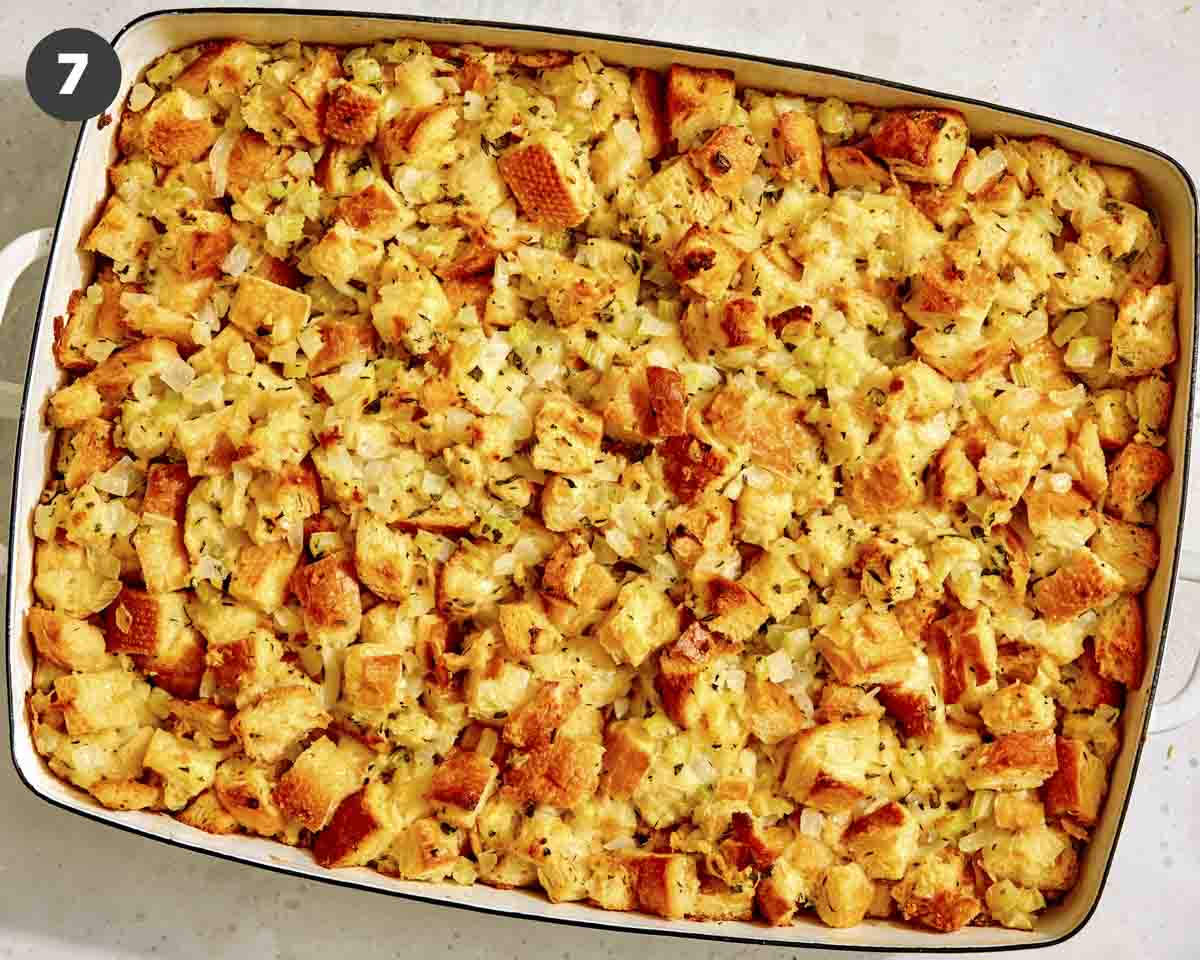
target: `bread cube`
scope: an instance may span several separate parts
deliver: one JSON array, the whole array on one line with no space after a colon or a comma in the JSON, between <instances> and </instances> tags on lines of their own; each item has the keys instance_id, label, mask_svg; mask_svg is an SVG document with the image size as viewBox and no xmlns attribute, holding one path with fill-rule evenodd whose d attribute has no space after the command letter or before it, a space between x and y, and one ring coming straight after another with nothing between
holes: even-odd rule
<instances>
[{"instance_id":1,"label":"bread cube","mask_svg":"<svg viewBox=\"0 0 1200 960\"><path fill-rule=\"evenodd\" d=\"M437 606L442 613L453 619L464 619L493 611L510 591L511 583L507 577L493 575L493 567L496 559L506 548L486 541L472 541L464 538L460 540L458 548L440 568L437 585Z\"/></svg>"},{"instance_id":2,"label":"bread cube","mask_svg":"<svg viewBox=\"0 0 1200 960\"><path fill-rule=\"evenodd\" d=\"M849 810L865 796L867 766L877 752L879 723L876 718L863 717L841 722L833 722L801 731L797 736L788 758L782 786L783 792L792 799L819 810L832 813Z\"/></svg>"},{"instance_id":3,"label":"bread cube","mask_svg":"<svg viewBox=\"0 0 1200 960\"><path fill-rule=\"evenodd\" d=\"M263 545L251 544L243 548L238 557L238 562L228 589L230 594L244 603L267 614L273 614L286 600L290 579L300 561L301 551L291 547L287 541L272 541Z\"/></svg>"},{"instance_id":4,"label":"bread cube","mask_svg":"<svg viewBox=\"0 0 1200 960\"><path fill-rule=\"evenodd\" d=\"M68 734L72 737L118 728L133 727L150 722L148 703L150 686L135 674L119 669L111 669L89 673L77 673L59 677L54 683L54 690L62 710Z\"/></svg>"},{"instance_id":5,"label":"bread cube","mask_svg":"<svg viewBox=\"0 0 1200 960\"><path fill-rule=\"evenodd\" d=\"M970 789L1014 790L1031 789L1044 783L1057 769L1054 735L1051 729L1000 735L996 740L976 747L968 757L968 766L964 779Z\"/></svg>"},{"instance_id":6,"label":"bread cube","mask_svg":"<svg viewBox=\"0 0 1200 960\"><path fill-rule=\"evenodd\" d=\"M337 744L323 735L305 749L281 778L273 793L273 797L283 813L314 833L323 830L341 803L363 785L372 751L351 737L343 737Z\"/></svg>"},{"instance_id":7,"label":"bread cube","mask_svg":"<svg viewBox=\"0 0 1200 960\"><path fill-rule=\"evenodd\" d=\"M895 684L901 682L916 664L917 649L907 638L893 614L867 611L851 624L835 623L824 628L815 639L815 646L828 663L840 682L853 685Z\"/></svg>"},{"instance_id":8,"label":"bread cube","mask_svg":"<svg viewBox=\"0 0 1200 960\"><path fill-rule=\"evenodd\" d=\"M194 96L184 89L176 88L158 96L141 116L139 127L139 139L150 157L161 166L172 167L200 159L218 137L218 131L211 118L210 108L205 100Z\"/></svg>"},{"instance_id":9,"label":"bread cube","mask_svg":"<svg viewBox=\"0 0 1200 960\"><path fill-rule=\"evenodd\" d=\"M366 786L348 797L341 803L328 825L317 835L313 848L314 857L321 866L328 867L356 866L365 864L381 855L391 844L400 832L393 813L392 799L387 786L378 781L370 781Z\"/></svg>"},{"instance_id":10,"label":"bread cube","mask_svg":"<svg viewBox=\"0 0 1200 960\"><path fill-rule=\"evenodd\" d=\"M315 562L297 568L291 577L290 585L303 609L305 628L313 642L340 645L348 644L359 631L362 617L362 603L360 590L354 575L352 561L347 551L337 551Z\"/></svg>"},{"instance_id":11,"label":"bread cube","mask_svg":"<svg viewBox=\"0 0 1200 960\"><path fill-rule=\"evenodd\" d=\"M163 804L170 810L181 810L191 799L210 787L214 781L217 767L224 755L221 750L200 746L161 729L155 730L147 748L144 761L146 768L161 776L163 788Z\"/></svg>"},{"instance_id":12,"label":"bread cube","mask_svg":"<svg viewBox=\"0 0 1200 960\"><path fill-rule=\"evenodd\" d=\"M612 607L596 629L595 637L617 663L627 663L635 667L640 666L654 651L675 641L679 635L678 616L674 605L668 596L648 576L632 579L622 586Z\"/></svg>"},{"instance_id":13,"label":"bread cube","mask_svg":"<svg viewBox=\"0 0 1200 960\"><path fill-rule=\"evenodd\" d=\"M903 180L949 185L968 145L969 133L965 120L958 111L926 109L901 109L888 112L870 136L871 151L885 161L896 176Z\"/></svg>"},{"instance_id":14,"label":"bread cube","mask_svg":"<svg viewBox=\"0 0 1200 960\"><path fill-rule=\"evenodd\" d=\"M1035 604L1048 622L1057 623L1071 620L1088 610L1104 606L1124 589L1124 581L1118 572L1085 547L1075 551L1068 562L1054 573L1038 582L1034 588Z\"/></svg>"},{"instance_id":15,"label":"bread cube","mask_svg":"<svg viewBox=\"0 0 1200 960\"><path fill-rule=\"evenodd\" d=\"M89 791L101 804L110 809L125 810L139 810L154 807L161 807L163 791L159 786L140 782L135 780L100 780L90 786Z\"/></svg>"},{"instance_id":16,"label":"bread cube","mask_svg":"<svg viewBox=\"0 0 1200 960\"><path fill-rule=\"evenodd\" d=\"M856 863L834 865L828 869L816 890L815 906L819 916L829 927L842 928L855 926L863 920L874 900L875 888L861 866Z\"/></svg>"},{"instance_id":17,"label":"bread cube","mask_svg":"<svg viewBox=\"0 0 1200 960\"><path fill-rule=\"evenodd\" d=\"M1112 351L1109 372L1120 378L1138 377L1151 373L1176 361L1179 352L1176 319L1176 286L1170 283L1149 288L1132 287L1121 297L1117 318L1112 331Z\"/></svg>"},{"instance_id":18,"label":"bread cube","mask_svg":"<svg viewBox=\"0 0 1200 960\"><path fill-rule=\"evenodd\" d=\"M919 825L906 808L895 802L890 802L870 813L851 822L843 834L842 842L871 879L901 880L917 853L920 830Z\"/></svg>"},{"instance_id":19,"label":"bread cube","mask_svg":"<svg viewBox=\"0 0 1200 960\"><path fill-rule=\"evenodd\" d=\"M998 827L1005 830L1020 830L1043 825L1045 821L1045 811L1041 800L1035 791L1008 791L995 794L993 802L993 818Z\"/></svg>"},{"instance_id":20,"label":"bread cube","mask_svg":"<svg viewBox=\"0 0 1200 960\"><path fill-rule=\"evenodd\" d=\"M133 654L139 667L155 680L157 685L184 699L192 699L197 696L205 662L205 645L202 637L192 628L185 608L186 596L180 592L156 595L126 586L107 612L105 622L106 646L109 652Z\"/></svg>"},{"instance_id":21,"label":"bread cube","mask_svg":"<svg viewBox=\"0 0 1200 960\"><path fill-rule=\"evenodd\" d=\"M142 522L132 538L146 586L151 593L167 593L183 589L191 583L190 563L183 537L187 500L193 484L185 464L151 463L146 474L146 488L142 503Z\"/></svg>"},{"instance_id":22,"label":"bread cube","mask_svg":"<svg viewBox=\"0 0 1200 960\"><path fill-rule=\"evenodd\" d=\"M631 97L642 143L642 153L648 160L659 156L669 143L671 135L667 112L663 77L656 71L638 68L632 72Z\"/></svg>"},{"instance_id":23,"label":"bread cube","mask_svg":"<svg viewBox=\"0 0 1200 960\"><path fill-rule=\"evenodd\" d=\"M1058 891L1066 889L1073 883L1078 867L1078 858L1068 836L1059 830L1045 826L1037 826L1012 833L984 846L981 859L982 867L994 881L1009 880L1022 887L1047 891Z\"/></svg>"},{"instance_id":24,"label":"bread cube","mask_svg":"<svg viewBox=\"0 0 1200 960\"><path fill-rule=\"evenodd\" d=\"M282 99L282 112L294 125L301 136L313 144L323 143L325 139L323 120L327 112L329 99L328 88L330 81L342 76L339 51L333 47L320 46L312 50L309 61L292 78Z\"/></svg>"},{"instance_id":25,"label":"bread cube","mask_svg":"<svg viewBox=\"0 0 1200 960\"><path fill-rule=\"evenodd\" d=\"M380 95L368 86L354 82L334 81L329 86L322 125L323 131L328 138L350 145L364 145L374 141L378 131L378 116L381 103Z\"/></svg>"},{"instance_id":26,"label":"bread cube","mask_svg":"<svg viewBox=\"0 0 1200 960\"><path fill-rule=\"evenodd\" d=\"M686 434L671 437L657 446L657 454L661 458L663 476L667 485L679 501L685 504L691 504L697 501L710 485L724 474L729 464L728 458L711 445L695 437Z\"/></svg>"},{"instance_id":27,"label":"bread cube","mask_svg":"<svg viewBox=\"0 0 1200 960\"><path fill-rule=\"evenodd\" d=\"M237 290L230 308L229 318L232 324L250 336L261 338L275 345L293 343L307 321L312 299L307 295L248 273L239 278Z\"/></svg>"},{"instance_id":28,"label":"bread cube","mask_svg":"<svg viewBox=\"0 0 1200 960\"><path fill-rule=\"evenodd\" d=\"M591 470L600 455L600 444L603 433L603 421L599 415L576 403L566 396L555 394L546 397L535 418L534 425L536 441L531 454L532 461L535 467L557 473L585 473Z\"/></svg>"},{"instance_id":29,"label":"bread cube","mask_svg":"<svg viewBox=\"0 0 1200 960\"><path fill-rule=\"evenodd\" d=\"M112 196L107 200L102 216L85 241L82 249L98 252L116 262L127 262L135 259L157 240L158 235L150 219L142 215L118 196Z\"/></svg>"},{"instance_id":30,"label":"bread cube","mask_svg":"<svg viewBox=\"0 0 1200 960\"><path fill-rule=\"evenodd\" d=\"M563 681L555 681L541 684L533 695L510 714L504 726L503 735L505 741L520 749L530 748L551 742L580 702L580 691L578 685Z\"/></svg>"},{"instance_id":31,"label":"bread cube","mask_svg":"<svg viewBox=\"0 0 1200 960\"><path fill-rule=\"evenodd\" d=\"M414 550L411 536L397 532L375 514L367 512L361 515L355 534L354 564L357 575L363 584L380 597L401 601L407 599L411 584L416 574L417 555Z\"/></svg>"},{"instance_id":32,"label":"bread cube","mask_svg":"<svg viewBox=\"0 0 1200 960\"><path fill-rule=\"evenodd\" d=\"M723 125L714 130L702 144L689 151L688 158L698 171L706 177L711 190L728 200L735 200L741 197L744 185L753 173L760 154L760 148L748 128L729 125Z\"/></svg>"},{"instance_id":33,"label":"bread cube","mask_svg":"<svg viewBox=\"0 0 1200 960\"><path fill-rule=\"evenodd\" d=\"M174 85L198 97L208 93L219 99L232 94L244 94L258 78L258 69L266 54L252 44L243 40L224 38L200 43L200 55L187 66L175 79Z\"/></svg>"},{"instance_id":34,"label":"bread cube","mask_svg":"<svg viewBox=\"0 0 1200 960\"><path fill-rule=\"evenodd\" d=\"M988 696L983 702L980 714L990 732L998 736L1011 733L1053 730L1056 722L1054 701L1043 692L1028 684L1018 681L1001 688Z\"/></svg>"},{"instance_id":35,"label":"bread cube","mask_svg":"<svg viewBox=\"0 0 1200 960\"><path fill-rule=\"evenodd\" d=\"M60 446L60 467L63 471L65 484L69 490L76 490L88 483L98 474L104 473L121 459L123 453L112 443L113 427L112 422L93 417L80 425Z\"/></svg>"},{"instance_id":36,"label":"bread cube","mask_svg":"<svg viewBox=\"0 0 1200 960\"><path fill-rule=\"evenodd\" d=\"M1139 688L1144 673L1146 656L1144 620L1138 596L1128 594L1121 597L1103 611L1096 626L1095 643L1095 655L1101 676L1120 682L1131 690Z\"/></svg>"},{"instance_id":37,"label":"bread cube","mask_svg":"<svg viewBox=\"0 0 1200 960\"><path fill-rule=\"evenodd\" d=\"M27 625L39 655L63 670L85 672L101 671L114 665L113 661L106 651L104 634L100 629L85 621L57 612L34 606L27 615Z\"/></svg>"},{"instance_id":38,"label":"bread cube","mask_svg":"<svg viewBox=\"0 0 1200 960\"><path fill-rule=\"evenodd\" d=\"M530 752L513 757L504 776L505 785L524 800L573 810L596 793L599 782L604 747L597 742L559 735L551 744L537 747Z\"/></svg>"},{"instance_id":39,"label":"bread cube","mask_svg":"<svg viewBox=\"0 0 1200 960\"><path fill-rule=\"evenodd\" d=\"M421 818L401 830L390 846L390 856L394 859L397 874L404 879L428 881L446 880L459 858L460 840L456 830L447 822L440 822L432 818Z\"/></svg>"},{"instance_id":40,"label":"bread cube","mask_svg":"<svg viewBox=\"0 0 1200 960\"><path fill-rule=\"evenodd\" d=\"M542 129L509 149L498 160L500 174L511 190L527 219L551 228L566 229L577 226L587 218L594 202L594 188L589 175L575 162L569 142L560 133Z\"/></svg>"},{"instance_id":41,"label":"bread cube","mask_svg":"<svg viewBox=\"0 0 1200 960\"><path fill-rule=\"evenodd\" d=\"M701 362L708 362L716 355L731 348L759 346L767 342L767 326L762 307L753 299L734 296L718 302L694 301L686 309L680 324L682 337L692 357Z\"/></svg>"},{"instance_id":42,"label":"bread cube","mask_svg":"<svg viewBox=\"0 0 1200 960\"><path fill-rule=\"evenodd\" d=\"M953 932L971 922L982 911L982 905L976 896L972 871L965 857L951 848L933 852L909 868L902 881L893 888L892 894L905 920L914 921L941 932Z\"/></svg>"},{"instance_id":43,"label":"bread cube","mask_svg":"<svg viewBox=\"0 0 1200 960\"><path fill-rule=\"evenodd\" d=\"M766 163L774 169L777 177L785 182L796 180L809 184L821 192L828 192L829 182L825 168L824 149L820 131L813 117L803 112L789 110L781 113L773 125L766 155Z\"/></svg>"},{"instance_id":44,"label":"bread cube","mask_svg":"<svg viewBox=\"0 0 1200 960\"><path fill-rule=\"evenodd\" d=\"M845 494L851 510L855 515L868 519L882 518L919 502L922 495L920 480L896 453L888 453L873 463L865 466L845 481Z\"/></svg>"},{"instance_id":45,"label":"bread cube","mask_svg":"<svg viewBox=\"0 0 1200 960\"><path fill-rule=\"evenodd\" d=\"M1171 459L1164 452L1150 445L1136 442L1127 444L1111 465L1109 477L1109 496L1105 510L1125 520L1135 522L1140 519L1141 507L1159 485L1169 477L1172 471Z\"/></svg>"},{"instance_id":46,"label":"bread cube","mask_svg":"<svg viewBox=\"0 0 1200 960\"><path fill-rule=\"evenodd\" d=\"M837 190L850 187L886 189L893 181L888 169L875 160L859 147L846 145L831 147L825 151L825 161L830 179Z\"/></svg>"},{"instance_id":47,"label":"bread cube","mask_svg":"<svg viewBox=\"0 0 1200 960\"><path fill-rule=\"evenodd\" d=\"M1047 485L1044 489L1028 488L1023 497L1030 529L1034 535L1053 545L1070 548L1082 547L1096 531L1099 515L1092 508L1091 500L1073 488L1061 494Z\"/></svg>"},{"instance_id":48,"label":"bread cube","mask_svg":"<svg viewBox=\"0 0 1200 960\"><path fill-rule=\"evenodd\" d=\"M629 799L634 795L651 763L655 748L654 742L647 732L641 720L631 719L611 722L606 729L603 771L599 786L602 793L617 799Z\"/></svg>"},{"instance_id":49,"label":"bread cube","mask_svg":"<svg viewBox=\"0 0 1200 960\"><path fill-rule=\"evenodd\" d=\"M668 266L676 280L684 290L702 298L713 300L720 298L728 289L741 264L742 251L718 233L698 224L692 226L676 246L668 262Z\"/></svg>"},{"instance_id":50,"label":"bread cube","mask_svg":"<svg viewBox=\"0 0 1200 960\"><path fill-rule=\"evenodd\" d=\"M1105 763L1090 752L1083 742L1066 737L1058 737L1056 741L1058 769L1046 783L1044 791L1046 811L1050 816L1069 816L1085 826L1096 824L1107 788L1107 771Z\"/></svg>"},{"instance_id":51,"label":"bread cube","mask_svg":"<svg viewBox=\"0 0 1200 960\"><path fill-rule=\"evenodd\" d=\"M384 710L394 708L407 698L405 656L393 647L377 643L357 643L348 648L342 667L342 679L341 698L354 708L372 710Z\"/></svg>"},{"instance_id":52,"label":"bread cube","mask_svg":"<svg viewBox=\"0 0 1200 960\"><path fill-rule=\"evenodd\" d=\"M381 277L385 282L378 288L378 299L371 311L372 322L380 338L387 344L401 344L412 353L422 355L429 352L442 336L440 330L450 317L450 307L444 289L434 274L403 251L394 247L389 250L389 258L382 269Z\"/></svg>"},{"instance_id":53,"label":"bread cube","mask_svg":"<svg viewBox=\"0 0 1200 960\"><path fill-rule=\"evenodd\" d=\"M311 686L281 686L269 690L252 705L239 711L232 720L231 729L249 758L262 763L274 763L282 759L295 744L313 730L327 726L332 721L320 696Z\"/></svg>"},{"instance_id":54,"label":"bread cube","mask_svg":"<svg viewBox=\"0 0 1200 960\"><path fill-rule=\"evenodd\" d=\"M288 829L287 820L273 797L274 782L271 769L256 764L245 757L238 756L224 761L217 769L212 789L222 808L242 827L254 833L269 837L276 836Z\"/></svg>"},{"instance_id":55,"label":"bread cube","mask_svg":"<svg viewBox=\"0 0 1200 960\"><path fill-rule=\"evenodd\" d=\"M779 859L775 860L768 875L759 881L756 890L756 901L759 911L768 924L775 926L792 924L799 905L813 901L827 870L834 865L833 854L825 844L815 839L800 834Z\"/></svg>"},{"instance_id":56,"label":"bread cube","mask_svg":"<svg viewBox=\"0 0 1200 960\"><path fill-rule=\"evenodd\" d=\"M789 692L779 685L768 680L752 677L749 682L747 719L750 732L761 742L768 745L777 743L795 734L808 724L809 720Z\"/></svg>"},{"instance_id":57,"label":"bread cube","mask_svg":"<svg viewBox=\"0 0 1200 960\"><path fill-rule=\"evenodd\" d=\"M700 69L673 63L668 72L666 86L666 108L670 134L681 151L692 148L703 133L718 127L727 122L733 112L736 94L734 76L731 71L712 69Z\"/></svg>"},{"instance_id":58,"label":"bread cube","mask_svg":"<svg viewBox=\"0 0 1200 960\"><path fill-rule=\"evenodd\" d=\"M35 550L35 566L34 591L38 599L48 607L73 617L83 618L99 612L109 605L121 591L121 582L91 568L85 548L77 544L38 541Z\"/></svg>"},{"instance_id":59,"label":"bread cube","mask_svg":"<svg viewBox=\"0 0 1200 960\"><path fill-rule=\"evenodd\" d=\"M209 789L199 794L181 811L175 816L179 821L195 828L214 835L230 835L238 832L241 826L237 820L224 809L214 789Z\"/></svg>"},{"instance_id":60,"label":"bread cube","mask_svg":"<svg viewBox=\"0 0 1200 960\"><path fill-rule=\"evenodd\" d=\"M429 800L440 807L438 816L456 826L467 828L473 826L479 813L497 783L498 767L491 759L479 753L458 749L435 769L429 792Z\"/></svg>"},{"instance_id":61,"label":"bread cube","mask_svg":"<svg viewBox=\"0 0 1200 960\"><path fill-rule=\"evenodd\" d=\"M682 854L625 854L620 856L632 871L634 877L633 886L637 905L642 911L677 920L692 913L699 893L699 884L695 859Z\"/></svg>"},{"instance_id":62,"label":"bread cube","mask_svg":"<svg viewBox=\"0 0 1200 960\"><path fill-rule=\"evenodd\" d=\"M560 639L559 631L548 619L540 604L528 601L501 604L498 609L498 619L501 635L509 656L519 660L524 660L533 655L546 652L556 646Z\"/></svg>"}]
</instances>

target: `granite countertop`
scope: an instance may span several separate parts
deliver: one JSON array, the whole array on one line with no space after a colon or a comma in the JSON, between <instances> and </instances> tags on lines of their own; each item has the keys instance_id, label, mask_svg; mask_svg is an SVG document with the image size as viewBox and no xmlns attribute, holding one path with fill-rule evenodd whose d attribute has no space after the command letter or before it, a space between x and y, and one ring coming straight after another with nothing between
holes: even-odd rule
<instances>
[{"instance_id":1,"label":"granite countertop","mask_svg":"<svg viewBox=\"0 0 1200 960\"><path fill-rule=\"evenodd\" d=\"M1074 1L1009 5L969 0L950 6L931 0L820 5L716 0L597 3L477 0L411 0L403 4L348 0L354 8L544 24L723 48L855 70L1048 114L1154 145L1200 173L1200 114L1192 102L1200 83L1200 4ZM460 958L526 955L577 960L671 951L679 956L776 960L796 951L654 939L482 916L335 888L199 856L103 827L54 809L28 792L13 774L6 741L0 744L0 958L198 958L247 956L275 960L345 956L360 960L452 954ZM1192 798L1200 788L1200 722L1150 740L1105 895L1091 923L1075 939L1038 956L1183 958L1196 956L1194 920L1200 913L1200 808ZM111 37L124 22L155 7L138 0L111 0L103 6L76 0L11 0L0 43L0 246L23 231L53 223L77 129L40 114L24 90L24 64L34 44L53 29L84 26ZM32 270L19 284L0 331L0 380L21 377L41 275ZM1185 626L1200 620L1200 585L1179 589L1175 624L1160 690L1167 696L1182 684L1198 645ZM0 420L0 504L8 504L14 433L11 422ZM1200 548L1196 519L1185 543Z\"/></svg>"}]
</instances>

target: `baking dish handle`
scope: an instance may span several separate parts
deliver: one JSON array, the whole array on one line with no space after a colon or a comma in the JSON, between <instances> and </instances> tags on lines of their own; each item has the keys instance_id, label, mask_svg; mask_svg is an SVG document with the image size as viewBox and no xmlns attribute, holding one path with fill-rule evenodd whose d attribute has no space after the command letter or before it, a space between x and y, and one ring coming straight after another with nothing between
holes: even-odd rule
<instances>
[{"instance_id":1,"label":"baking dish handle","mask_svg":"<svg viewBox=\"0 0 1200 960\"><path fill-rule=\"evenodd\" d=\"M20 235L0 250L0 320L2 320L15 284L26 269L38 260L49 256L54 229L40 228ZM23 389L20 384L0 381L0 419L17 419L20 414Z\"/></svg>"},{"instance_id":2,"label":"baking dish handle","mask_svg":"<svg viewBox=\"0 0 1200 960\"><path fill-rule=\"evenodd\" d=\"M1200 716L1200 657L1194 663L1189 677L1183 688L1172 699L1153 705L1149 725L1149 734L1166 732L1184 725ZM1180 553L1179 580L1183 582L1200 583L1200 552L1184 549Z\"/></svg>"}]
</instances>

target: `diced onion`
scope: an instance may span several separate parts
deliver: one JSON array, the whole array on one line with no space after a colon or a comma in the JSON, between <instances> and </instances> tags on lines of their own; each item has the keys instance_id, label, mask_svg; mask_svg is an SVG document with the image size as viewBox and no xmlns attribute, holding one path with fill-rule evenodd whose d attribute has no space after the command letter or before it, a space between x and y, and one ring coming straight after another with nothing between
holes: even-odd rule
<instances>
[{"instance_id":1,"label":"diced onion","mask_svg":"<svg viewBox=\"0 0 1200 960\"><path fill-rule=\"evenodd\" d=\"M246 247L238 243L231 249L222 262L221 269L227 274L233 276L240 276L248 269L252 258L252 252Z\"/></svg>"},{"instance_id":2,"label":"diced onion","mask_svg":"<svg viewBox=\"0 0 1200 960\"><path fill-rule=\"evenodd\" d=\"M691 770L701 784L708 784L717 778L717 770L713 763L704 754L699 754L692 759L690 763Z\"/></svg>"},{"instance_id":3,"label":"diced onion","mask_svg":"<svg viewBox=\"0 0 1200 960\"><path fill-rule=\"evenodd\" d=\"M174 392L181 393L196 379L196 373L189 363L181 358L175 357L165 363L159 372L160 378L166 386Z\"/></svg>"},{"instance_id":4,"label":"diced onion","mask_svg":"<svg viewBox=\"0 0 1200 960\"><path fill-rule=\"evenodd\" d=\"M125 497L135 490L142 482L143 472L130 457L124 456L114 465L106 471L97 475L93 478L92 483L97 489L114 496Z\"/></svg>"},{"instance_id":5,"label":"diced onion","mask_svg":"<svg viewBox=\"0 0 1200 960\"><path fill-rule=\"evenodd\" d=\"M806 806L801 812L800 821L800 832L806 836L816 838L820 836L825 826L825 815L820 811Z\"/></svg>"},{"instance_id":6,"label":"diced onion","mask_svg":"<svg viewBox=\"0 0 1200 960\"><path fill-rule=\"evenodd\" d=\"M229 161L240 134L232 130L225 130L214 143L209 152L208 161L212 176L212 196L221 197L227 193Z\"/></svg>"},{"instance_id":7,"label":"diced onion","mask_svg":"<svg viewBox=\"0 0 1200 960\"><path fill-rule=\"evenodd\" d=\"M146 108L154 98L155 94L155 89L143 82L139 82L133 86L130 93L128 104L130 110L136 113L140 112Z\"/></svg>"},{"instance_id":8,"label":"diced onion","mask_svg":"<svg viewBox=\"0 0 1200 960\"><path fill-rule=\"evenodd\" d=\"M632 837L626 836L622 836L613 838L604 844L604 849L611 851L634 849L636 846L636 842Z\"/></svg>"},{"instance_id":9,"label":"diced onion","mask_svg":"<svg viewBox=\"0 0 1200 960\"><path fill-rule=\"evenodd\" d=\"M616 719L622 719L628 715L630 707L630 701L628 697L621 697L613 702L613 711Z\"/></svg>"},{"instance_id":10,"label":"diced onion","mask_svg":"<svg viewBox=\"0 0 1200 960\"><path fill-rule=\"evenodd\" d=\"M789 655L784 650L777 650L766 658L765 662L768 670L768 679L775 683L782 683L794 677L794 665Z\"/></svg>"},{"instance_id":11,"label":"diced onion","mask_svg":"<svg viewBox=\"0 0 1200 960\"><path fill-rule=\"evenodd\" d=\"M746 677L746 671L734 668L725 672L724 677L724 681L726 688L736 693L744 692Z\"/></svg>"},{"instance_id":12,"label":"diced onion","mask_svg":"<svg viewBox=\"0 0 1200 960\"><path fill-rule=\"evenodd\" d=\"M997 149L992 151L978 158L968 169L963 178L963 186L967 193L973 196L987 183L1003 174L1007 167L1007 160L1005 154Z\"/></svg>"}]
</instances>

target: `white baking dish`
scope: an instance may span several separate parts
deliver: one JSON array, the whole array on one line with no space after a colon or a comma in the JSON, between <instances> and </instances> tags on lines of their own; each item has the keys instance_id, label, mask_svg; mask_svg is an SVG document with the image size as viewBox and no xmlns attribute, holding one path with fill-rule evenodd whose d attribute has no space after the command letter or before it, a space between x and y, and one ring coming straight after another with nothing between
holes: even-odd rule
<instances>
[{"instance_id":1,"label":"white baking dish","mask_svg":"<svg viewBox=\"0 0 1200 960\"><path fill-rule=\"evenodd\" d=\"M86 123L81 132L55 230L34 231L0 252L0 313L18 273L48 251L49 264L37 316L24 392L16 460L8 568L7 655L13 757L19 776L34 793L65 809L176 845L289 873L425 901L514 916L703 939L893 951L965 951L1038 947L1065 940L1082 927L1098 903L1128 801L1142 742L1148 730L1175 727L1199 711L1196 682L1169 703L1149 711L1163 653L1176 574L1192 580L1200 565L1182 557L1180 547L1189 459L1197 284L1197 197L1192 181L1177 162L1150 148L1052 120L972 101L835 71L716 52L542 29L402 17L260 10L192 10L148 15L123 28L114 42L124 69L120 103L144 67L164 52L208 38L230 36L274 44L291 38L337 44L359 44L394 36L534 48L590 49L612 62L663 69L672 62L733 69L740 84L869 102L882 106L952 104L964 112L975 134L1047 135L1103 161L1137 169L1150 205L1159 213L1171 253L1171 274L1179 286L1181 349L1168 449L1176 469L1161 493L1159 519L1163 561L1146 595L1149 668L1142 688L1129 696L1124 716L1124 745L1114 768L1105 812L1083 859L1079 882L1064 901L1045 913L1034 933L971 927L949 936L881 922L838 931L804 919L797 926L774 928L738 922L699 923L604 911L581 904L552 904L529 892L399 881L365 869L330 871L318 867L307 852L253 837L214 837L155 813L110 811L52 775L35 752L25 714L25 696L31 684L34 657L23 627L32 599L33 537L30 520L44 483L52 441L42 416L45 400L62 380L52 355L53 317L65 310L69 294L90 276L91 260L76 248L102 203L118 124Z\"/></svg>"}]
</instances>

